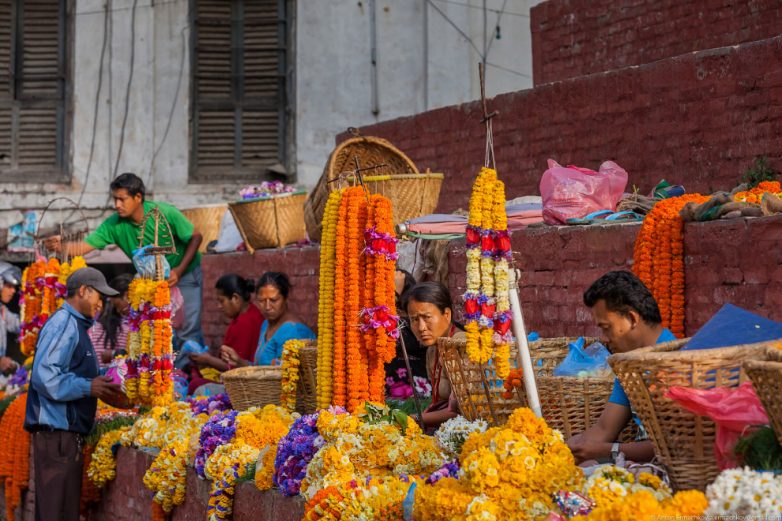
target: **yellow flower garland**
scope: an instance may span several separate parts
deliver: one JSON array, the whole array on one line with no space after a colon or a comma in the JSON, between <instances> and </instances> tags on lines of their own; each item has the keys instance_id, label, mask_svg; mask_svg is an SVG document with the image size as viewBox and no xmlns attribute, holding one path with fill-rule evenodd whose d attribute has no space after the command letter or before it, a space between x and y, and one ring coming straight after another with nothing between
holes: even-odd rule
<instances>
[{"instance_id":1,"label":"yellow flower garland","mask_svg":"<svg viewBox=\"0 0 782 521\"><path fill-rule=\"evenodd\" d=\"M295 409L297 401L297 395L298 383L300 379L300 351L305 345L305 341L293 339L284 343L282 354L281 385L281 390L280 405L291 411Z\"/></svg>"},{"instance_id":2,"label":"yellow flower garland","mask_svg":"<svg viewBox=\"0 0 782 521\"><path fill-rule=\"evenodd\" d=\"M101 488L116 477L116 460L112 451L112 447L118 443L127 446L126 435L131 429L128 425L115 430L110 431L102 435L93 452L91 461L87 472L88 476L97 487Z\"/></svg>"}]
</instances>

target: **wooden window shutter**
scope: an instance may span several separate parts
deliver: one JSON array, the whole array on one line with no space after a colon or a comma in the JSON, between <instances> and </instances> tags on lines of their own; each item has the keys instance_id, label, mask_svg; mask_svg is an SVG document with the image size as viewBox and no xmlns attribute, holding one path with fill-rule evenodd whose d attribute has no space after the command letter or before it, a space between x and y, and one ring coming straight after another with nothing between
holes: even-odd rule
<instances>
[{"instance_id":1,"label":"wooden window shutter","mask_svg":"<svg viewBox=\"0 0 782 521\"><path fill-rule=\"evenodd\" d=\"M10 162L0 164L0 171L6 179L35 181L48 180L61 180L64 173L65 77L65 0L0 0L10 4L9 24L2 24L10 29L10 43L8 57L8 76L3 83L3 95L0 99L0 147L10 147ZM4 67L6 58L0 50L0 65ZM6 32L1 32L0 39L6 38ZM9 11L2 7L4 14Z\"/></svg>"},{"instance_id":2,"label":"wooden window shutter","mask_svg":"<svg viewBox=\"0 0 782 521\"><path fill-rule=\"evenodd\" d=\"M194 26L194 127L193 154L194 172L197 179L217 179L258 178L268 166L284 162L284 146L286 105L285 88L285 53L286 23L284 12L285 0L196 0L197 6Z\"/></svg>"}]
</instances>

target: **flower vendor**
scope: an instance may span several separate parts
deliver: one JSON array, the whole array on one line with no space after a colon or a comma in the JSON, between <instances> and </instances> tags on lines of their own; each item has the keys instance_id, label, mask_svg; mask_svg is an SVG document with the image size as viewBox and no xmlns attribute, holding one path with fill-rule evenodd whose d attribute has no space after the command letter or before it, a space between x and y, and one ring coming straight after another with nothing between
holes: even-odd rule
<instances>
[{"instance_id":1,"label":"flower vendor","mask_svg":"<svg viewBox=\"0 0 782 521\"><path fill-rule=\"evenodd\" d=\"M31 433L36 489L36 519L79 520L79 501L82 482L83 446L84 438L93 429L98 398L107 401L117 401L121 397L120 384L111 383L110 378L99 376L95 351L87 333L92 320L102 307L102 296L117 296L118 292L110 287L101 273L93 268L82 268L72 273L66 281L66 300L44 325L38 339L27 400L24 428Z\"/></svg>"},{"instance_id":2,"label":"flower vendor","mask_svg":"<svg viewBox=\"0 0 782 521\"><path fill-rule=\"evenodd\" d=\"M650 291L635 274L625 271L613 271L604 275L591 285L583 296L585 305L591 309L593 317L601 330L604 344L613 353L624 353L643 347L676 339L672 332L662 326L662 321L658 305ZM621 451L631 461L651 461L654 457L654 448L652 442L647 440L620 444L616 442L620 432L634 416L630 402L617 378L605 409L594 426L568 440L568 445L579 462L609 459L615 461Z\"/></svg>"},{"instance_id":3,"label":"flower vendor","mask_svg":"<svg viewBox=\"0 0 782 521\"><path fill-rule=\"evenodd\" d=\"M426 347L420 344L413 333L403 308L402 301L403 295L417 283L409 272L397 268L394 275L396 307L400 315L401 328L400 337L396 342L396 357L386 367L387 395L391 398L404 400L412 396L413 391L410 387L407 375L407 370L402 351L402 337L403 337L413 375L414 383L418 389L420 396L429 396L431 391L426 368Z\"/></svg>"},{"instance_id":4,"label":"flower vendor","mask_svg":"<svg viewBox=\"0 0 782 521\"><path fill-rule=\"evenodd\" d=\"M18 364L6 355L7 351L7 343L8 333L19 333L21 323L19 315L10 311L7 306L13 298L22 279L22 275L21 270L17 267L4 261L0 261L0 299L0 372L5 373L14 368Z\"/></svg>"},{"instance_id":5,"label":"flower vendor","mask_svg":"<svg viewBox=\"0 0 782 521\"><path fill-rule=\"evenodd\" d=\"M252 301L254 286L253 281L244 278L236 274L226 274L219 278L215 286L217 290L217 306L230 322L223 339L222 345L232 348L245 362L253 362L264 318L258 309ZM194 368L189 390L191 394L199 386L214 380L209 378L209 372L207 368L222 372L229 369L229 365L220 356L220 349L210 350L206 352L189 354L190 360L202 370Z\"/></svg>"},{"instance_id":6,"label":"flower vendor","mask_svg":"<svg viewBox=\"0 0 782 521\"><path fill-rule=\"evenodd\" d=\"M450 381L439 359L436 344L438 338L454 336L458 326L453 320L453 307L450 293L444 285L436 282L424 282L416 285L404 295L404 306L409 318L412 331L422 346L426 346L426 366L432 386L432 403L422 414L423 424L429 429L437 428L444 422L459 415L458 403L452 395Z\"/></svg>"},{"instance_id":7,"label":"flower vendor","mask_svg":"<svg viewBox=\"0 0 782 521\"><path fill-rule=\"evenodd\" d=\"M48 238L44 246L53 251L63 250L70 255L82 255L95 249L102 249L111 244L117 245L129 258L133 258L134 252L139 246L140 227L146 214L156 207L168 222L173 236L169 238L167 230L160 230L159 241L160 246L174 246L175 252L165 256L171 268L169 285L178 287L185 303L183 323L176 331L179 342L190 340L203 343L200 317L201 313L202 283L201 257L198 250L203 237L189 220L176 208L166 203L145 200L146 189L142 180L133 173L123 173L109 185L116 211L82 242L61 244L59 236ZM146 222L143 238L144 245L153 244L155 235L155 223L150 219Z\"/></svg>"},{"instance_id":8,"label":"flower vendor","mask_svg":"<svg viewBox=\"0 0 782 521\"><path fill-rule=\"evenodd\" d=\"M278 272L266 272L261 277L256 286L255 302L265 318L261 328L260 335L254 359L255 365L273 365L280 359L284 343L292 339L316 339L314 332L301 321L288 307L288 299L291 289L291 284L286 274ZM250 361L244 360L232 346L222 346L221 351L223 360L228 364L235 367L251 365Z\"/></svg>"},{"instance_id":9,"label":"flower vendor","mask_svg":"<svg viewBox=\"0 0 782 521\"><path fill-rule=\"evenodd\" d=\"M130 308L128 298L128 289L133 276L126 274L115 277L108 285L118 292L118 296L108 297L105 305L90 331L89 335L95 349L100 367L107 368L116 354L127 352L127 347L129 327L128 320Z\"/></svg>"}]
</instances>

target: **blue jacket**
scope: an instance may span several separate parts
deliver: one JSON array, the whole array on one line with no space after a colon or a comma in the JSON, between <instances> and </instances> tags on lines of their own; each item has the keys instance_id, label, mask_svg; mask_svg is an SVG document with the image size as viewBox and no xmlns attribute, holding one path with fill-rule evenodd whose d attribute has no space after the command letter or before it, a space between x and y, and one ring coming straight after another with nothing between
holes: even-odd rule
<instances>
[{"instance_id":1,"label":"blue jacket","mask_svg":"<svg viewBox=\"0 0 782 521\"><path fill-rule=\"evenodd\" d=\"M47 321L40 332L36 348L28 394L25 422L25 429L31 431L59 429L88 435L93 426L98 399L90 397L91 380L99 375L98 361L87 331L92 323L66 302Z\"/></svg>"}]
</instances>

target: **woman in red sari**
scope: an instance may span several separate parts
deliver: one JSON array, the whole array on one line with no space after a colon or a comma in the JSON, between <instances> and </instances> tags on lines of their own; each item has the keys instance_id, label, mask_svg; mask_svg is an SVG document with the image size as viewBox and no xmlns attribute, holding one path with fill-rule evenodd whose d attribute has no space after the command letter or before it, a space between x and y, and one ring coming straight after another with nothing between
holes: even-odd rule
<instances>
[{"instance_id":1,"label":"woman in red sari","mask_svg":"<svg viewBox=\"0 0 782 521\"><path fill-rule=\"evenodd\" d=\"M408 315L412 331L422 346L426 347L426 363L427 371L432 387L432 403L422 414L423 423L427 430L433 430L449 419L459 415L458 403L452 393L450 382L441 362L437 350L437 339L443 337L453 337L461 327L453 321L453 307L451 297L446 287L437 282L424 282L415 285L403 295L405 309Z\"/></svg>"}]
</instances>

